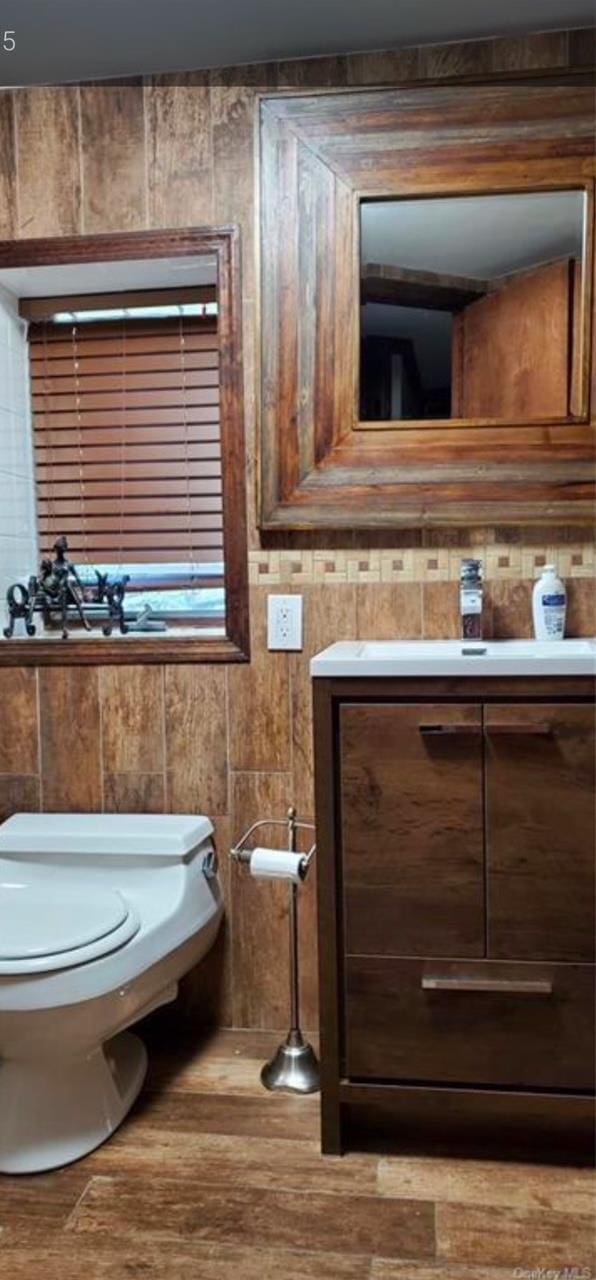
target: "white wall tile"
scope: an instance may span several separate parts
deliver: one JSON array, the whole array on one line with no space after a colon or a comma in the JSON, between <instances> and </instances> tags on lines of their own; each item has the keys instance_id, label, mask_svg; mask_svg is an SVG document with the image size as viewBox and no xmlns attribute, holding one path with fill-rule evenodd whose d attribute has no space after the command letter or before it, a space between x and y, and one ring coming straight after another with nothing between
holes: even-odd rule
<instances>
[{"instance_id":1,"label":"white wall tile","mask_svg":"<svg viewBox=\"0 0 596 1280\"><path fill-rule=\"evenodd\" d=\"M28 348L26 323L18 316L18 300L0 286L0 619L4 620L6 588L17 579L26 580L35 571L38 557L37 548Z\"/></svg>"}]
</instances>

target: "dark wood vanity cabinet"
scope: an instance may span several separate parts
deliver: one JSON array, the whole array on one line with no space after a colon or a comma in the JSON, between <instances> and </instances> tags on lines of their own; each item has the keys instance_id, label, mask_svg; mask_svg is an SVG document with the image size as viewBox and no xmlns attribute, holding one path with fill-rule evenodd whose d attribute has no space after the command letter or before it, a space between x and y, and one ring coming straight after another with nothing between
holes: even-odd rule
<instances>
[{"instance_id":1,"label":"dark wood vanity cabinet","mask_svg":"<svg viewBox=\"0 0 596 1280\"><path fill-rule=\"evenodd\" d=\"M590 1094L594 1083L594 685L589 679L359 680L315 679L316 751L324 1151L338 1151L364 1137L395 1137L402 1146L499 1148L586 1158L591 1132Z\"/></svg>"}]
</instances>

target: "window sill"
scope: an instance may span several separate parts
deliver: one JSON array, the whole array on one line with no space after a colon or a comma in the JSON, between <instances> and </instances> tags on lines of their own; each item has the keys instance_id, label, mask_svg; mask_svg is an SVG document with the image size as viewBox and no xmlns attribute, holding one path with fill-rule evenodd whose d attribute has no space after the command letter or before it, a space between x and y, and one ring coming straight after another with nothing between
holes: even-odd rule
<instances>
[{"instance_id":1,"label":"window sill","mask_svg":"<svg viewBox=\"0 0 596 1280\"><path fill-rule=\"evenodd\" d=\"M142 665L168 663L231 663L248 661L249 655L223 634L205 634L205 631L179 628L175 631L141 634L115 635L109 638L97 634L75 633L64 641L59 634L50 636L46 633L35 637L18 637L8 640L0 637L0 667L94 665Z\"/></svg>"}]
</instances>

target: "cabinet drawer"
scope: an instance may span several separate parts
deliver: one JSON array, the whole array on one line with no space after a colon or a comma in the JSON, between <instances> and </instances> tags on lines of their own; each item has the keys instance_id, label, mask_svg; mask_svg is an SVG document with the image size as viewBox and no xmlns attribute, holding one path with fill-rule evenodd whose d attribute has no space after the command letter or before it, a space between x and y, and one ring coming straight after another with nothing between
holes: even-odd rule
<instances>
[{"instance_id":1,"label":"cabinet drawer","mask_svg":"<svg viewBox=\"0 0 596 1280\"><path fill-rule=\"evenodd\" d=\"M348 1077L550 1089L592 1090L594 1082L594 966L586 965L519 964L487 961L404 960L350 956L346 959L345 1072Z\"/></svg>"}]
</instances>

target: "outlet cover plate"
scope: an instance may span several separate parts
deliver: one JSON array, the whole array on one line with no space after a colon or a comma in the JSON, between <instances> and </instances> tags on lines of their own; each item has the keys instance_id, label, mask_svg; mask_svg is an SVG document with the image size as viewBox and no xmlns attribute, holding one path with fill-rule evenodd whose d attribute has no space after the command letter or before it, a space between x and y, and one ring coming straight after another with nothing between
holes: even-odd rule
<instances>
[{"instance_id":1,"label":"outlet cover plate","mask_svg":"<svg viewBox=\"0 0 596 1280\"><path fill-rule=\"evenodd\" d=\"M298 594L290 594L286 595L270 594L268 598L268 650L285 650L298 651L303 648L302 623L303 619L303 596Z\"/></svg>"}]
</instances>

